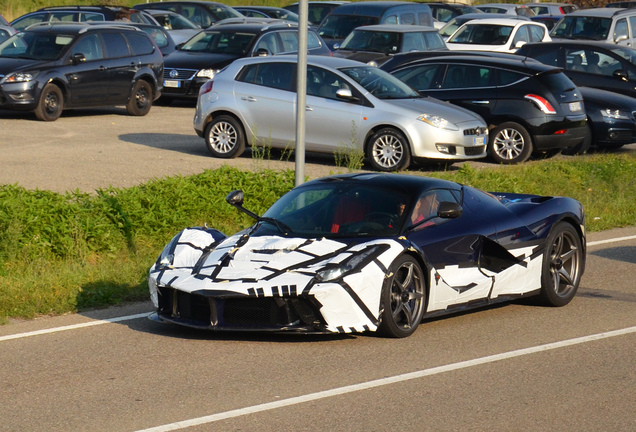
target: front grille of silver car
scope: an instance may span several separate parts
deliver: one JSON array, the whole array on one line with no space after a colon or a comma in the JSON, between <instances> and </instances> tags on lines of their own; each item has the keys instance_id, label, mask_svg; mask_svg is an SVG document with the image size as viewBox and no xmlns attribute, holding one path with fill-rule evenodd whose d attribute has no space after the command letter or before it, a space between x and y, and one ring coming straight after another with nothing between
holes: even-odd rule
<instances>
[{"instance_id":1,"label":"front grille of silver car","mask_svg":"<svg viewBox=\"0 0 636 432\"><path fill-rule=\"evenodd\" d=\"M467 129L463 130L463 134L466 136L477 135L486 135L487 133L487 128L483 127L479 127L475 128Z\"/></svg>"},{"instance_id":2,"label":"front grille of silver car","mask_svg":"<svg viewBox=\"0 0 636 432\"><path fill-rule=\"evenodd\" d=\"M164 80L189 80L193 78L198 71L198 70L185 69L171 68L164 68Z\"/></svg>"}]
</instances>

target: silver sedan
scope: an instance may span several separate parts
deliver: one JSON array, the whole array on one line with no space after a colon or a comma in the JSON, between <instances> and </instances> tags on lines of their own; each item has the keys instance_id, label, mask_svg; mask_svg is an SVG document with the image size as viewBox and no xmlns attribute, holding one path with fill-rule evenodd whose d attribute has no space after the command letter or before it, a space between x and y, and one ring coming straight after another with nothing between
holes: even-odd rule
<instances>
[{"instance_id":1,"label":"silver sedan","mask_svg":"<svg viewBox=\"0 0 636 432\"><path fill-rule=\"evenodd\" d=\"M331 153L346 147L363 152L373 168L382 171L405 170L415 158L423 158L450 161L482 158L486 156L487 126L483 119L472 112L433 98L421 96L413 89L382 70L351 60L327 57L309 56L307 67L306 134L305 146L307 151ZM199 94L194 122L195 132L205 139L212 156L223 158L238 157L245 149L246 145L269 145L275 148L293 148L295 137L296 88L295 81L297 56L279 56L273 57L240 59L230 65L202 87Z\"/></svg>"}]
</instances>

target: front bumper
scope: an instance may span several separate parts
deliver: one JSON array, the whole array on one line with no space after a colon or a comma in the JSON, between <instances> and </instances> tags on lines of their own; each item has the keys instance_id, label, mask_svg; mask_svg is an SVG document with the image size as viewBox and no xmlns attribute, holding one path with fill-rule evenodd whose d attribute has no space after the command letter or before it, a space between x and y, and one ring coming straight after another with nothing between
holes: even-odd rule
<instances>
[{"instance_id":1,"label":"front bumper","mask_svg":"<svg viewBox=\"0 0 636 432\"><path fill-rule=\"evenodd\" d=\"M0 85L0 108L4 109L21 110L29 111L36 108L40 90L37 81L33 80L34 81L15 83L7 83Z\"/></svg>"}]
</instances>

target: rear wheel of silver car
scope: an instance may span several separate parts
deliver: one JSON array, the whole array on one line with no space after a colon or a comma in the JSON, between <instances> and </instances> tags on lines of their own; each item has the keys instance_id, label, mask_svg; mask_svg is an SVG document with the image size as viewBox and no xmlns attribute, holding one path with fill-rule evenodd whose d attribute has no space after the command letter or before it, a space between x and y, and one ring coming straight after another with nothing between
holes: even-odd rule
<instances>
[{"instance_id":1,"label":"rear wheel of silver car","mask_svg":"<svg viewBox=\"0 0 636 432\"><path fill-rule=\"evenodd\" d=\"M582 142L575 146L564 149L562 153L566 155L581 155L586 153L592 145L593 138L592 130L588 122L585 127L585 136Z\"/></svg>"},{"instance_id":2,"label":"rear wheel of silver car","mask_svg":"<svg viewBox=\"0 0 636 432\"><path fill-rule=\"evenodd\" d=\"M239 122L233 117L226 115L222 115L215 118L206 126L204 135L209 151L214 157L221 158L233 158L241 155L245 149L246 145L243 130Z\"/></svg>"},{"instance_id":3,"label":"rear wheel of silver car","mask_svg":"<svg viewBox=\"0 0 636 432\"><path fill-rule=\"evenodd\" d=\"M505 122L496 127L490 134L490 138L488 148L490 155L496 162L504 164L516 164L526 161L530 156L533 149L531 137L525 128L516 122Z\"/></svg>"},{"instance_id":4,"label":"rear wheel of silver car","mask_svg":"<svg viewBox=\"0 0 636 432\"><path fill-rule=\"evenodd\" d=\"M131 97L126 107L129 114L135 116L145 116L151 109L153 97L152 87L147 81L139 80L135 85L132 92Z\"/></svg>"},{"instance_id":5,"label":"rear wheel of silver car","mask_svg":"<svg viewBox=\"0 0 636 432\"><path fill-rule=\"evenodd\" d=\"M43 88L37 107L34 112L38 119L44 121L53 121L59 118L63 110L64 103L62 91L57 85L50 83Z\"/></svg>"},{"instance_id":6,"label":"rear wheel of silver car","mask_svg":"<svg viewBox=\"0 0 636 432\"><path fill-rule=\"evenodd\" d=\"M411 154L408 141L404 135L399 131L393 128L383 128L372 135L367 146L367 156L374 169L381 171L391 171L404 170L410 165L411 159Z\"/></svg>"},{"instance_id":7,"label":"rear wheel of silver car","mask_svg":"<svg viewBox=\"0 0 636 432\"><path fill-rule=\"evenodd\" d=\"M418 262L411 255L402 255L392 264L384 283L382 291L379 332L385 336L397 338L407 337L415 331L421 321L425 311L426 299L426 284L423 272Z\"/></svg>"},{"instance_id":8,"label":"rear wheel of silver car","mask_svg":"<svg viewBox=\"0 0 636 432\"><path fill-rule=\"evenodd\" d=\"M579 234L573 226L565 222L561 222L554 226L546 242L546 250L543 258L540 297L543 303L550 306L564 306L572 300L577 291L584 267L582 242Z\"/></svg>"}]
</instances>

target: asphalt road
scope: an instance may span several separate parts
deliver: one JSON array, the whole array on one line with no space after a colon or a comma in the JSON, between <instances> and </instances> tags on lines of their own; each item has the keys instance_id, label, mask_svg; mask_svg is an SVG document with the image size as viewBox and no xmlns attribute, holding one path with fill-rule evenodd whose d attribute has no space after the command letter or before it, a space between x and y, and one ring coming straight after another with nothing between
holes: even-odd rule
<instances>
[{"instance_id":1,"label":"asphalt road","mask_svg":"<svg viewBox=\"0 0 636 432\"><path fill-rule=\"evenodd\" d=\"M382 339L373 335L327 336L299 336L244 334L214 334L154 323L144 317L151 309L149 302L101 311L11 323L0 328L0 431L138 431L155 427L160 430L217 431L511 431L635 431L636 422L636 227L590 234L587 267L578 296L565 308L544 308L524 301L425 322L412 337L401 340ZM66 113L54 123L35 122L30 115L0 112L0 184L16 183L26 187L63 191L77 189L88 191L107 186L127 186L156 177L194 173L226 163L209 157L202 141L191 128L192 106L154 107L147 118L127 117L121 109L92 110L82 113ZM311 156L307 172L315 176L338 172L328 158ZM247 155L228 163L247 168L266 165L275 169L293 167L293 162L272 161L257 163ZM617 237L624 240L601 243L596 242Z\"/></svg>"}]
</instances>

